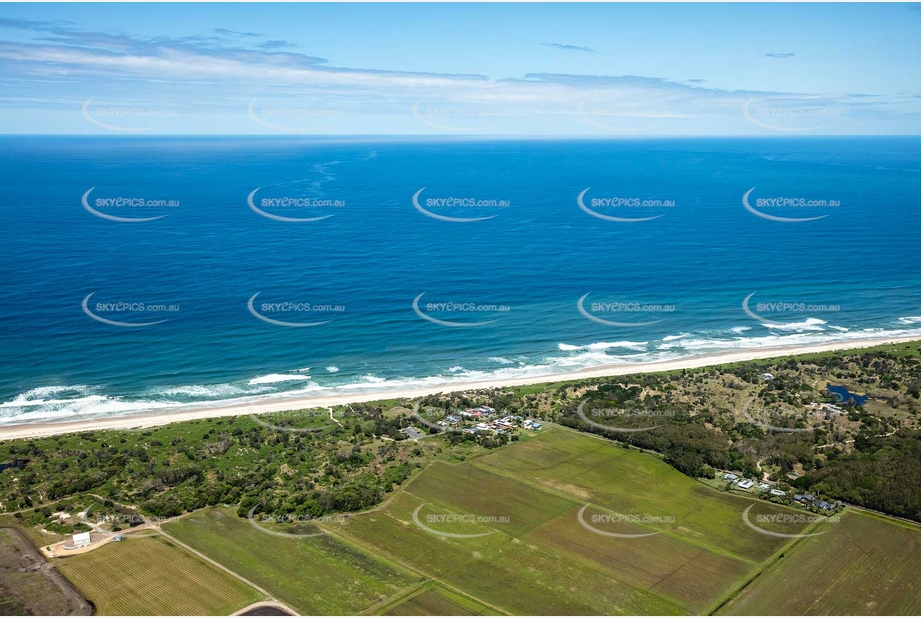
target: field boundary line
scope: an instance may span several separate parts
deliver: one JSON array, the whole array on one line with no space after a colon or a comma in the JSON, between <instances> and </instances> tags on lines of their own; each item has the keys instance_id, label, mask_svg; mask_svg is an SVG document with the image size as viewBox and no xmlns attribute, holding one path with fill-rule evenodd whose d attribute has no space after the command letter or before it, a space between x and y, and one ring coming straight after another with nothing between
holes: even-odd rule
<instances>
[{"instance_id":1,"label":"field boundary line","mask_svg":"<svg viewBox=\"0 0 921 618\"><path fill-rule=\"evenodd\" d=\"M553 428L576 433L581 435L588 436L607 443L618 445L625 445L629 447L629 450L633 450L653 456L658 459L664 461L665 455L654 450L637 447L600 434L580 430L550 421L545 421L545 423Z\"/></svg>"},{"instance_id":2,"label":"field boundary line","mask_svg":"<svg viewBox=\"0 0 921 618\"><path fill-rule=\"evenodd\" d=\"M342 529L329 528L327 524L317 524L329 533L376 556L399 566L422 577L426 580L437 583L447 589L478 602L483 606L496 611L503 615L512 616L512 613L500 607L483 600L476 596L427 573L416 567L401 560L385 549L371 545L346 533ZM384 516L393 517L388 512ZM404 491L402 487L399 491Z\"/></svg>"},{"instance_id":3,"label":"field boundary line","mask_svg":"<svg viewBox=\"0 0 921 618\"><path fill-rule=\"evenodd\" d=\"M434 580L427 578L417 583L398 591L384 600L378 602L361 611L358 615L381 615L381 611L389 609L398 605L411 598L431 585Z\"/></svg>"},{"instance_id":4,"label":"field boundary line","mask_svg":"<svg viewBox=\"0 0 921 618\"><path fill-rule=\"evenodd\" d=\"M778 563L791 552L798 548L807 537L800 536L792 539L781 547L772 555L762 563L756 563L756 567L743 582L740 586L733 590L729 591L721 601L717 601L707 615L712 616L729 605L747 588ZM825 522L813 521L802 530L802 534L809 534Z\"/></svg>"},{"instance_id":5,"label":"field boundary line","mask_svg":"<svg viewBox=\"0 0 921 618\"><path fill-rule=\"evenodd\" d=\"M842 501L846 506L848 511L852 509L862 515L873 518L881 519L887 522L901 525L904 527L917 530L921 529L921 523L909 519L887 514L883 512Z\"/></svg>"},{"instance_id":6,"label":"field boundary line","mask_svg":"<svg viewBox=\"0 0 921 618\"><path fill-rule=\"evenodd\" d=\"M191 553L240 580L264 595L266 597L265 601L269 601L285 605L295 616L299 613L280 601L266 590L204 554L181 541L159 528L156 531L185 549Z\"/></svg>"}]
</instances>

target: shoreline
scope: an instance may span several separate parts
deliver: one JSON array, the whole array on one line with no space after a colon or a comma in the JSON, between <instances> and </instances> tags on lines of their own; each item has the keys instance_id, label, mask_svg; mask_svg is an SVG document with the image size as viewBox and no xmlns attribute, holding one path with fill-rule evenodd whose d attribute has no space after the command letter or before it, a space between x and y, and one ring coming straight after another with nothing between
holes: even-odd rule
<instances>
[{"instance_id":1,"label":"shoreline","mask_svg":"<svg viewBox=\"0 0 921 618\"><path fill-rule=\"evenodd\" d=\"M783 346L715 352L670 360L631 364L604 365L571 372L528 377L449 383L418 388L389 391L385 390L356 394L346 394L291 398L278 397L253 403L229 403L159 413L118 416L53 423L32 423L16 424L0 427L0 440L35 438L88 431L142 429L193 420L288 411L309 408L321 408L390 399L413 398L436 394L570 381L644 373L651 373L704 367L813 353L841 351L917 341L921 341L918 336L859 339L806 346Z\"/></svg>"}]
</instances>

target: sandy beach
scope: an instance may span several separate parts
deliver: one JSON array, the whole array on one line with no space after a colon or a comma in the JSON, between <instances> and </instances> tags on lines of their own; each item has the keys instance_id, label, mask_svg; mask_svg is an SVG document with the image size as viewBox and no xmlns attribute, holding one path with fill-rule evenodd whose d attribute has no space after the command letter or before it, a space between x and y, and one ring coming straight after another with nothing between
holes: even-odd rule
<instances>
[{"instance_id":1,"label":"sandy beach","mask_svg":"<svg viewBox=\"0 0 921 618\"><path fill-rule=\"evenodd\" d=\"M230 403L208 407L180 408L165 412L52 423L19 424L0 427L0 440L30 438L88 431L147 428L196 419L268 413L310 408L320 408L387 399L414 398L433 394L527 385L613 376L697 368L728 363L820 352L856 349L885 344L918 341L917 337L898 338L871 338L809 346L783 346L712 353L659 362L599 366L578 371L520 378L448 383L416 389L374 391L365 393L295 398L275 398L252 403Z\"/></svg>"}]
</instances>

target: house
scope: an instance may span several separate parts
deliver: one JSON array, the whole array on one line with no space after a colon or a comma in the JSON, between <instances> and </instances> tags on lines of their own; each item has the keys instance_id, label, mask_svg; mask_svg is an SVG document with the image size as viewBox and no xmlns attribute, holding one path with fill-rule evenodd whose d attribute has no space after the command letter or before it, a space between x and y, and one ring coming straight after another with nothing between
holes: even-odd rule
<instances>
[{"instance_id":1,"label":"house","mask_svg":"<svg viewBox=\"0 0 921 618\"><path fill-rule=\"evenodd\" d=\"M73 544L74 549L80 548L88 546L91 544L91 537L89 532L74 534L72 538Z\"/></svg>"},{"instance_id":2,"label":"house","mask_svg":"<svg viewBox=\"0 0 921 618\"><path fill-rule=\"evenodd\" d=\"M481 422L476 425L475 429L479 431L484 431L489 429L489 427L486 423L482 422Z\"/></svg>"},{"instance_id":3,"label":"house","mask_svg":"<svg viewBox=\"0 0 921 618\"><path fill-rule=\"evenodd\" d=\"M814 500L814 496L808 492L804 494L798 494L794 495L794 500L798 502L810 502Z\"/></svg>"},{"instance_id":4,"label":"house","mask_svg":"<svg viewBox=\"0 0 921 618\"><path fill-rule=\"evenodd\" d=\"M769 381L774 379L774 375L770 373L761 373L761 378L766 381Z\"/></svg>"},{"instance_id":5,"label":"house","mask_svg":"<svg viewBox=\"0 0 921 618\"><path fill-rule=\"evenodd\" d=\"M761 483L759 486L759 490L762 491L766 491L770 489L770 486L766 483Z\"/></svg>"},{"instance_id":6,"label":"house","mask_svg":"<svg viewBox=\"0 0 921 618\"><path fill-rule=\"evenodd\" d=\"M774 496L784 496L787 494L783 491L778 489L770 489L770 494Z\"/></svg>"},{"instance_id":7,"label":"house","mask_svg":"<svg viewBox=\"0 0 921 618\"><path fill-rule=\"evenodd\" d=\"M738 482L737 487L744 490L748 490L754 486L754 481L746 479Z\"/></svg>"},{"instance_id":8,"label":"house","mask_svg":"<svg viewBox=\"0 0 921 618\"><path fill-rule=\"evenodd\" d=\"M739 477L737 475L730 473L726 473L728 474L724 474L723 479L726 480L730 481L734 481L738 480Z\"/></svg>"},{"instance_id":9,"label":"house","mask_svg":"<svg viewBox=\"0 0 921 618\"><path fill-rule=\"evenodd\" d=\"M542 426L542 424L540 423L535 422L531 424L531 428L535 430L539 430Z\"/></svg>"},{"instance_id":10,"label":"house","mask_svg":"<svg viewBox=\"0 0 921 618\"><path fill-rule=\"evenodd\" d=\"M836 508L835 504L822 500L817 500L812 503L812 506L821 510L833 510Z\"/></svg>"},{"instance_id":11,"label":"house","mask_svg":"<svg viewBox=\"0 0 921 618\"><path fill-rule=\"evenodd\" d=\"M527 428L531 428L533 421L529 419L524 421L523 422L523 427L527 429Z\"/></svg>"},{"instance_id":12,"label":"house","mask_svg":"<svg viewBox=\"0 0 921 618\"><path fill-rule=\"evenodd\" d=\"M445 418L446 422L450 424L456 424L460 420L457 416L450 415Z\"/></svg>"}]
</instances>

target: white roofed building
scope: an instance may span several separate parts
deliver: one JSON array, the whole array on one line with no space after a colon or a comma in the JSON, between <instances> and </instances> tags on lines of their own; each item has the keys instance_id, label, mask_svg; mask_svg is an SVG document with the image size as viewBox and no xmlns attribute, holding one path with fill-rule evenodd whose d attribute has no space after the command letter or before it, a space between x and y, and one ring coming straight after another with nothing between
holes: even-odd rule
<instances>
[{"instance_id":1,"label":"white roofed building","mask_svg":"<svg viewBox=\"0 0 921 618\"><path fill-rule=\"evenodd\" d=\"M75 549L85 547L91 544L91 536L89 532L73 534L73 546Z\"/></svg>"}]
</instances>

